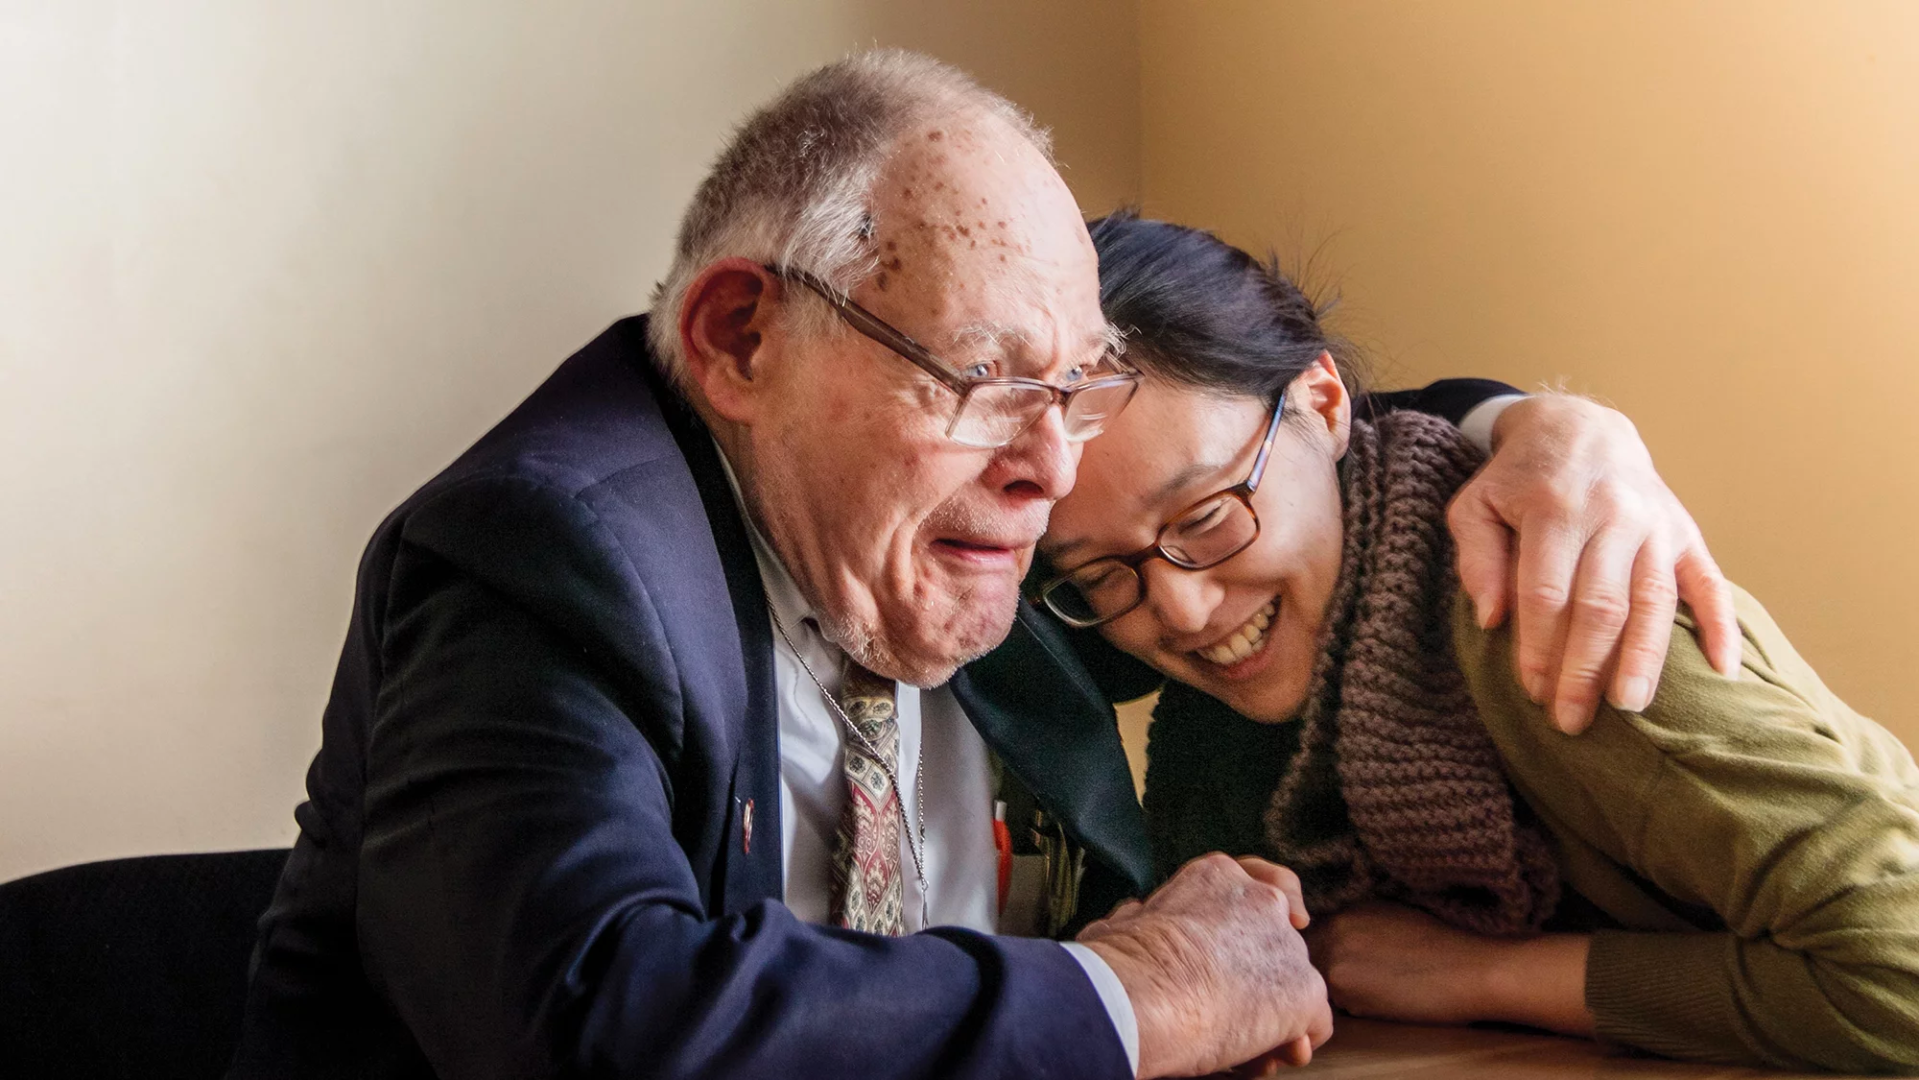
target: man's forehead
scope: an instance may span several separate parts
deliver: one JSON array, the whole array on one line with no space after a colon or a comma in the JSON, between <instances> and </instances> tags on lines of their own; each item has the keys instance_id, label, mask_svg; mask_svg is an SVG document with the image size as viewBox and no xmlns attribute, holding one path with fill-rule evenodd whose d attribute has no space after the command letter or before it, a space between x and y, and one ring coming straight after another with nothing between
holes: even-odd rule
<instances>
[{"instance_id":1,"label":"man's forehead","mask_svg":"<svg viewBox=\"0 0 1919 1080\"><path fill-rule=\"evenodd\" d=\"M984 251L994 255L1031 254L1036 241L1055 242L1062 223L1076 227L1082 243L1091 248L1075 206L1057 172L1040 150L998 118L976 113L960 113L906 132L883 168L875 190L879 235L898 244Z\"/></svg>"},{"instance_id":2,"label":"man's forehead","mask_svg":"<svg viewBox=\"0 0 1919 1080\"><path fill-rule=\"evenodd\" d=\"M1028 357L1047 363L1088 360L1118 344L1118 336L1099 309L1096 272L1090 264L1083 272L1067 266L1051 268L1052 273L1038 272L1023 260L978 259L969 250L948 259L926 261L922 278L907 269L900 298L908 311L917 306L929 331L938 335L944 345L970 355L987 354L1014 359ZM1085 282L1072 280L1077 271L1093 279Z\"/></svg>"},{"instance_id":3,"label":"man's forehead","mask_svg":"<svg viewBox=\"0 0 1919 1080\"><path fill-rule=\"evenodd\" d=\"M986 352L1043 367L1096 355L1107 345L1108 330L1098 307L1097 261L1076 206L1050 163L1035 147L994 117L949 117L907 133L879 179L875 196L875 271L870 283L877 303L909 322L929 347L976 355Z\"/></svg>"}]
</instances>

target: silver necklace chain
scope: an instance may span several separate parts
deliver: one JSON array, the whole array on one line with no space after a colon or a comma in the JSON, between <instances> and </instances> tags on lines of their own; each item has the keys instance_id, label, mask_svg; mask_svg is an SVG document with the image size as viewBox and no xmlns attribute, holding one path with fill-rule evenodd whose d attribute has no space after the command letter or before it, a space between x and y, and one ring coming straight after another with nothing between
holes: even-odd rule
<instances>
[{"instance_id":1,"label":"silver necklace chain","mask_svg":"<svg viewBox=\"0 0 1919 1080\"><path fill-rule=\"evenodd\" d=\"M904 794L894 768L867 737L850 719L833 694L829 692L791 638L776 611L769 604L768 611L776 629L843 727L847 734L884 773L897 795L896 808L914 866L917 883L920 892L921 930L930 926L930 892L924 866L925 831L924 730L916 746L915 793L917 832L907 816L904 804ZM898 724L896 702L893 720Z\"/></svg>"}]
</instances>

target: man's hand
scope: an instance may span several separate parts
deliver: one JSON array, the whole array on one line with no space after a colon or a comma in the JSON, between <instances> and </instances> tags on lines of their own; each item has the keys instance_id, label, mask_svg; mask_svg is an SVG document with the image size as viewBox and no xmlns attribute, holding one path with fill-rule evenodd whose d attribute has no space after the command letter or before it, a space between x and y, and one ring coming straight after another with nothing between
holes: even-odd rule
<instances>
[{"instance_id":1,"label":"man's hand","mask_svg":"<svg viewBox=\"0 0 1919 1080\"><path fill-rule=\"evenodd\" d=\"M1396 904L1370 903L1333 915L1307 935L1314 963L1324 974L1333 1004L1356 1016L1430 1024L1462 1024L1480 1020L1501 1020L1591 1037L1595 1024L1584 1003L1584 978L1590 939L1583 935L1560 934L1518 938L1491 938L1454 928L1423 912Z\"/></svg>"},{"instance_id":2,"label":"man's hand","mask_svg":"<svg viewBox=\"0 0 1919 1080\"><path fill-rule=\"evenodd\" d=\"M1332 1020L1323 980L1311 965L1298 927L1307 924L1294 874L1263 860L1212 854L1189 863L1143 902L1128 901L1081 932L1078 940L1100 954L1126 988L1139 1024L1140 1077L1205 1075L1255 1059L1303 1065L1331 1034Z\"/></svg>"},{"instance_id":3,"label":"man's hand","mask_svg":"<svg viewBox=\"0 0 1919 1080\"><path fill-rule=\"evenodd\" d=\"M1663 666L1677 601L1686 601L1697 619L1703 650L1721 674L1736 675L1740 658L1740 641L1729 586L1706 548L1697 525L1660 478L1634 426L1619 412L1571 395L1544 393L1510 405L1497 419L1491 460L1456 496L1447 514L1459 553L1460 578L1483 628L1498 625L1517 606L1516 667L1531 699L1550 708L1555 725L1572 735L1590 725L1602 693L1615 707L1636 712L1650 704Z\"/></svg>"}]
</instances>

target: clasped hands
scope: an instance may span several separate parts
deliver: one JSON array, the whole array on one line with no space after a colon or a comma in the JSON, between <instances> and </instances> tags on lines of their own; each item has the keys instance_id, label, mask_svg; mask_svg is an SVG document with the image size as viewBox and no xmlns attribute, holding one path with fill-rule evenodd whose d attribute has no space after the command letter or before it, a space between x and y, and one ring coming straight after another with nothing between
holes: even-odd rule
<instances>
[{"instance_id":1,"label":"clasped hands","mask_svg":"<svg viewBox=\"0 0 1919 1080\"><path fill-rule=\"evenodd\" d=\"M1333 1032L1325 982L1311 964L1301 931L1308 923L1297 877L1290 870L1254 857L1235 859L1216 853L1190 862L1144 901L1129 900L1083 930L1077 939L1105 959L1127 991L1139 1026L1139 1077L1202 1076L1237 1066L1257 1075L1280 1065L1304 1065Z\"/></svg>"},{"instance_id":2,"label":"clasped hands","mask_svg":"<svg viewBox=\"0 0 1919 1080\"><path fill-rule=\"evenodd\" d=\"M1358 1016L1453 1025L1482 1019L1505 1020L1589 1037L1594 1029L1582 995L1589 938L1568 934L1492 939L1454 928L1420 911L1394 904L1372 903L1339 913L1313 928L1294 872L1252 856L1235 859L1216 853L1190 862L1145 901L1127 901L1078 936L1113 968L1132 1000L1139 1029L1139 1077L1198 1076L1229 1070L1236 1076L1263 1076L1307 1062L1332 1033L1332 1005Z\"/></svg>"}]
</instances>

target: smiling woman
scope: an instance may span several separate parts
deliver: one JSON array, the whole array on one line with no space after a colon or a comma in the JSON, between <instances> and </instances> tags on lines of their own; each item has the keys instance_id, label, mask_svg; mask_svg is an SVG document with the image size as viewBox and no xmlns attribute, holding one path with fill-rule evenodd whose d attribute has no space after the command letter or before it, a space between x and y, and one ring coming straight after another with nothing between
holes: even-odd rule
<instances>
[{"instance_id":1,"label":"smiling woman","mask_svg":"<svg viewBox=\"0 0 1919 1080\"><path fill-rule=\"evenodd\" d=\"M1251 473L1238 485L1209 494L1169 518L1159 529L1152 544L1126 556L1110 556L1084 563L1044 584L1038 594L1054 612L1070 624L1081 629L1112 621L1136 608L1146 597L1141 567L1158 557L1184 570L1203 570L1231 558L1252 544L1259 536L1259 522L1252 498L1258 491L1285 408L1286 396L1282 391L1267 423ZM1151 501L1178 493L1196 478L1217 471L1219 466L1201 461L1174 475ZM1269 622L1261 618L1253 630L1262 635Z\"/></svg>"},{"instance_id":2,"label":"smiling woman","mask_svg":"<svg viewBox=\"0 0 1919 1080\"><path fill-rule=\"evenodd\" d=\"M1587 735L1564 738L1519 684L1507 634L1481 628L1459 590L1445 518L1447 503L1481 463L1481 453L1449 424L1407 412L1360 420L1308 303L1281 274L1197 230L1122 217L1095 224L1107 315L1137 334L1131 356L1147 375L1135 402L1085 454L1077 488L1058 505L1040 549L1060 571L1044 595L1054 613L1169 677L1152 726L1145 804L1162 873L1210 850L1267 857L1299 873L1332 999L1355 1013L1429 1022L1509 1021L1608 1038L1671 1056L1857 1071L1919 1066L1919 769L1897 739L1832 696L1751 596L1736 596L1744 649L1737 679L1717 674L1694 641L1691 615L1677 617L1657 697L1636 712L1604 705ZM1244 519L1221 496L1239 491L1254 528L1196 558L1180 554L1179 533Z\"/></svg>"}]
</instances>

